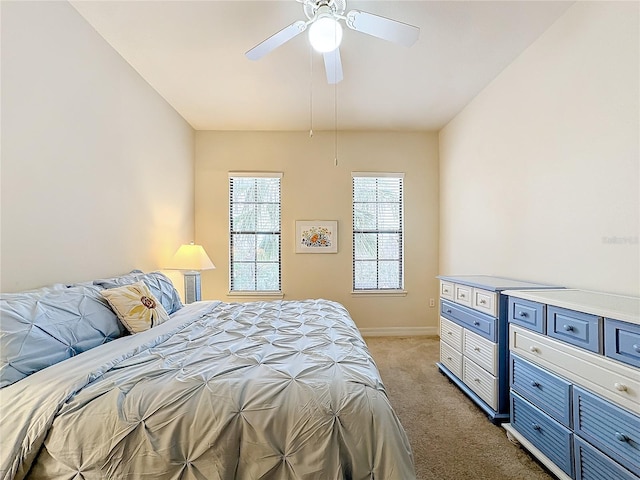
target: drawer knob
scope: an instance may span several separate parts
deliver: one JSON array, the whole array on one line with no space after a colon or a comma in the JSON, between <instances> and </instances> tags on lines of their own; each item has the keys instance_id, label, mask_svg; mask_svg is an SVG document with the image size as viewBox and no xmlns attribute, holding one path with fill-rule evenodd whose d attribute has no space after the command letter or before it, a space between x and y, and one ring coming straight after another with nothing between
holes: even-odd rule
<instances>
[{"instance_id":1,"label":"drawer knob","mask_svg":"<svg viewBox=\"0 0 640 480\"><path fill-rule=\"evenodd\" d=\"M453 332L449 331L446 333L449 335L453 335Z\"/></svg>"},{"instance_id":2,"label":"drawer knob","mask_svg":"<svg viewBox=\"0 0 640 480\"><path fill-rule=\"evenodd\" d=\"M574 326L568 324L564 324L566 325L563 325L563 329L568 332L570 332L574 331Z\"/></svg>"},{"instance_id":3,"label":"drawer knob","mask_svg":"<svg viewBox=\"0 0 640 480\"><path fill-rule=\"evenodd\" d=\"M451 361L452 361L452 357L448 356L447 359Z\"/></svg>"},{"instance_id":4,"label":"drawer knob","mask_svg":"<svg viewBox=\"0 0 640 480\"><path fill-rule=\"evenodd\" d=\"M537 431L540 431L541 430L541 426L539 424L535 423L533 423L532 426L533 429Z\"/></svg>"},{"instance_id":5,"label":"drawer knob","mask_svg":"<svg viewBox=\"0 0 640 480\"><path fill-rule=\"evenodd\" d=\"M628 436L622 433L618 432L616 432L615 435L616 439L622 442L627 442L630 440Z\"/></svg>"},{"instance_id":6,"label":"drawer knob","mask_svg":"<svg viewBox=\"0 0 640 480\"><path fill-rule=\"evenodd\" d=\"M478 346L474 347L474 351L480 352L481 351L480 347L476 347Z\"/></svg>"},{"instance_id":7,"label":"drawer knob","mask_svg":"<svg viewBox=\"0 0 640 480\"><path fill-rule=\"evenodd\" d=\"M466 298L465 294L459 294L459 297L462 298Z\"/></svg>"},{"instance_id":8,"label":"drawer knob","mask_svg":"<svg viewBox=\"0 0 640 480\"><path fill-rule=\"evenodd\" d=\"M531 386L536 388L540 388L540 383L534 380L534 381L531 382Z\"/></svg>"},{"instance_id":9,"label":"drawer knob","mask_svg":"<svg viewBox=\"0 0 640 480\"><path fill-rule=\"evenodd\" d=\"M640 344L634 344L632 347L636 353L640 353Z\"/></svg>"},{"instance_id":10,"label":"drawer knob","mask_svg":"<svg viewBox=\"0 0 640 480\"><path fill-rule=\"evenodd\" d=\"M627 391L627 386L621 383L617 382L614 385L614 386L618 391L623 392Z\"/></svg>"},{"instance_id":11,"label":"drawer knob","mask_svg":"<svg viewBox=\"0 0 640 480\"><path fill-rule=\"evenodd\" d=\"M482 305L485 305L486 304L486 300L482 299L478 302Z\"/></svg>"},{"instance_id":12,"label":"drawer knob","mask_svg":"<svg viewBox=\"0 0 640 480\"><path fill-rule=\"evenodd\" d=\"M478 383L482 382L481 381L480 378L475 378L474 381Z\"/></svg>"},{"instance_id":13,"label":"drawer knob","mask_svg":"<svg viewBox=\"0 0 640 480\"><path fill-rule=\"evenodd\" d=\"M447 313L451 314L452 312L452 310L451 309L447 309L446 312Z\"/></svg>"},{"instance_id":14,"label":"drawer knob","mask_svg":"<svg viewBox=\"0 0 640 480\"><path fill-rule=\"evenodd\" d=\"M480 322L479 321L475 321L473 322L474 326L479 326L480 324Z\"/></svg>"},{"instance_id":15,"label":"drawer knob","mask_svg":"<svg viewBox=\"0 0 640 480\"><path fill-rule=\"evenodd\" d=\"M539 353L539 351L540 351L538 347L534 346L530 346L530 349L529 347L530 352L535 353Z\"/></svg>"},{"instance_id":16,"label":"drawer knob","mask_svg":"<svg viewBox=\"0 0 640 480\"><path fill-rule=\"evenodd\" d=\"M523 311L520 311L519 314L519 316L524 318L528 317L528 313Z\"/></svg>"}]
</instances>

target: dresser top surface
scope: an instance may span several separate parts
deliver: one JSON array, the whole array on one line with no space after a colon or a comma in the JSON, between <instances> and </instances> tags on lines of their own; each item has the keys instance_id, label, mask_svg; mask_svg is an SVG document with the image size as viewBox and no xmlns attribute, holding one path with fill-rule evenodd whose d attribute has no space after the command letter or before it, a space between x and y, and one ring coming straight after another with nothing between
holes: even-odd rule
<instances>
[{"instance_id":1,"label":"dresser top surface","mask_svg":"<svg viewBox=\"0 0 640 480\"><path fill-rule=\"evenodd\" d=\"M550 290L508 290L502 293L507 295L532 301L592 314L636 324L640 324L640 297L636 297L574 289L552 289Z\"/></svg>"},{"instance_id":2,"label":"dresser top surface","mask_svg":"<svg viewBox=\"0 0 640 480\"><path fill-rule=\"evenodd\" d=\"M487 275L438 275L437 278L441 280L452 282L494 291L500 291L508 289L528 289L551 288L561 288L558 286L554 286L535 283L517 280L502 277Z\"/></svg>"}]
</instances>

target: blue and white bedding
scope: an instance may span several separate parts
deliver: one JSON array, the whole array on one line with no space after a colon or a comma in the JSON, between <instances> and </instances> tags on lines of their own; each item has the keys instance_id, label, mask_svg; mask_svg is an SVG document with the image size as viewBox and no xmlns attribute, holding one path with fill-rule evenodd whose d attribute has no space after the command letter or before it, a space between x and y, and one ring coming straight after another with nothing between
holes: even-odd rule
<instances>
[{"instance_id":1,"label":"blue and white bedding","mask_svg":"<svg viewBox=\"0 0 640 480\"><path fill-rule=\"evenodd\" d=\"M0 388L5 387L37 371L125 335L127 331L100 292L101 290L131 284L140 280L144 281L154 296L170 314L179 310L183 305L170 279L160 272L143 273L138 269L125 275L72 285L58 284L27 292L0 294Z\"/></svg>"},{"instance_id":2,"label":"blue and white bedding","mask_svg":"<svg viewBox=\"0 0 640 480\"><path fill-rule=\"evenodd\" d=\"M275 479L346 479L405 480L416 479L408 439L387 398L379 373L362 337L342 305L324 300L243 303L197 302L177 310L168 321L145 332L115 339L41 370L0 390L0 478L103 479L143 478L158 479Z\"/></svg>"}]
</instances>

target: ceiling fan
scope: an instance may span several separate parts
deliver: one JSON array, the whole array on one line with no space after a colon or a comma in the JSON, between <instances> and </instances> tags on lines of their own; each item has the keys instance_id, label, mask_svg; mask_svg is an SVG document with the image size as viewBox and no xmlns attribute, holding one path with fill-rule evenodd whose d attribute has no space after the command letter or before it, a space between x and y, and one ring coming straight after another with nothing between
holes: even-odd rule
<instances>
[{"instance_id":1,"label":"ceiling fan","mask_svg":"<svg viewBox=\"0 0 640 480\"><path fill-rule=\"evenodd\" d=\"M346 0L295 0L303 4L304 13L308 20L299 20L287 26L251 49L244 54L251 60L258 60L270 52L303 32L309 28L309 39L314 49L323 54L328 83L333 84L340 82L343 76L339 47L342 37L342 28L339 20L343 20L348 28L386 40L404 45L408 47L417 41L420 31L418 27L380 16L357 10L352 10L345 14L346 6Z\"/></svg>"}]
</instances>

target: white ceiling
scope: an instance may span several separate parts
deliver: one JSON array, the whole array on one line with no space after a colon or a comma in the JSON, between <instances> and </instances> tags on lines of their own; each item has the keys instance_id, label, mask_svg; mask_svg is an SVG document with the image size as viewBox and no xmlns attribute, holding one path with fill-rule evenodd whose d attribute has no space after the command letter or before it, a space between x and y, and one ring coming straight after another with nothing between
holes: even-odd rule
<instances>
[{"instance_id":1,"label":"white ceiling","mask_svg":"<svg viewBox=\"0 0 640 480\"><path fill-rule=\"evenodd\" d=\"M305 18L302 5L294 0L262 1L97 1L77 0L70 3L140 74L182 116L197 130L309 130L358 129L439 130L560 16L573 2L545 1L407 1L389 0L347 1L347 10L358 9L418 26L421 30L418 42L408 48L345 28L341 51L345 79L336 86L327 84L321 54L311 53L306 34L302 34L256 62L246 59L245 52L290 23Z\"/></svg>"}]
</instances>

